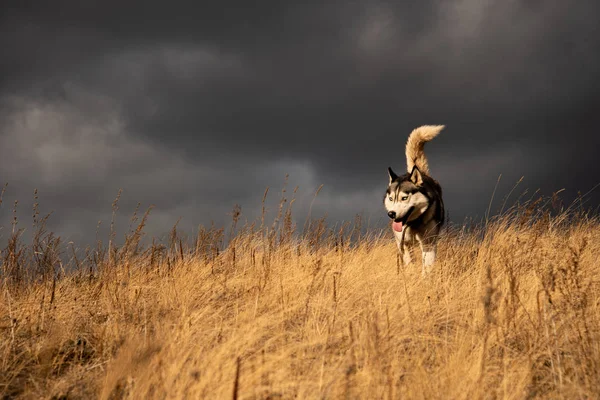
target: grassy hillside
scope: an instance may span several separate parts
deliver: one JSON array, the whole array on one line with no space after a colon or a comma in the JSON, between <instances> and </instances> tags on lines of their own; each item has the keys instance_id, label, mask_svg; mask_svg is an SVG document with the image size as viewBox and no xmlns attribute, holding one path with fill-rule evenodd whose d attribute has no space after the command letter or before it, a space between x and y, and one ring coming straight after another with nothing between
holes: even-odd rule
<instances>
[{"instance_id":1,"label":"grassy hillside","mask_svg":"<svg viewBox=\"0 0 600 400\"><path fill-rule=\"evenodd\" d=\"M37 239L28 247L20 242L16 231L2 255L0 307L0 396L6 398L97 398L108 399L199 398L280 399L295 398L443 399L502 398L597 398L600 394L600 227L597 219L565 212L551 216L539 202L510 211L488 223L487 227L451 227L443 235L434 272L423 279L420 266L400 267L390 232L360 236L360 231L351 225L330 229L320 220L303 229L294 226L289 209L282 208L276 222L236 228L237 213L230 228L201 230L194 240L181 240L175 230L168 242L141 247L139 241L146 217L140 219L123 246L116 247L114 239L87 252L85 257L70 257L74 272L66 273L60 261L71 252L44 230L40 219Z\"/></svg>"}]
</instances>

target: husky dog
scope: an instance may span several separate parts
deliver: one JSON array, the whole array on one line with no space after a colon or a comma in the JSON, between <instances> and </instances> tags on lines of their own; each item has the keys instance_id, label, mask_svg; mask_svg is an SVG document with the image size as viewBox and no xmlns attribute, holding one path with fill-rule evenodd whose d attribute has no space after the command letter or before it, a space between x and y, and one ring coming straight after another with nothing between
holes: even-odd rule
<instances>
[{"instance_id":1,"label":"husky dog","mask_svg":"<svg viewBox=\"0 0 600 400\"><path fill-rule=\"evenodd\" d=\"M442 124L435 126L422 126L413 130L408 139L406 146L407 173L399 176L388 167L389 183L383 202L388 215L392 220L392 227L398 247L402 255L404 265L408 265L411 261L411 251L415 241L419 243L422 253L422 274L428 273L435 260L436 248L439 233L444 222L444 209L441 187L437 181L430 177L428 163L423 150L425 143L435 138L444 127Z\"/></svg>"}]
</instances>

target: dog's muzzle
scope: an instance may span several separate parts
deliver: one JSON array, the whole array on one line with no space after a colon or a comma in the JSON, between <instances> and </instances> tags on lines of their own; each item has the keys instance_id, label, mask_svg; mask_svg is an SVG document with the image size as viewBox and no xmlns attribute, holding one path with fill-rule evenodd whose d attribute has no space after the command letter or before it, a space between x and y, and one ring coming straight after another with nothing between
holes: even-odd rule
<instances>
[{"instance_id":1,"label":"dog's muzzle","mask_svg":"<svg viewBox=\"0 0 600 400\"><path fill-rule=\"evenodd\" d=\"M396 222L400 222L407 223L408 220L415 208L414 206L409 208L409 210L405 213L403 217L399 218L398 217L395 211L389 211L387 215L388 215L388 217Z\"/></svg>"}]
</instances>

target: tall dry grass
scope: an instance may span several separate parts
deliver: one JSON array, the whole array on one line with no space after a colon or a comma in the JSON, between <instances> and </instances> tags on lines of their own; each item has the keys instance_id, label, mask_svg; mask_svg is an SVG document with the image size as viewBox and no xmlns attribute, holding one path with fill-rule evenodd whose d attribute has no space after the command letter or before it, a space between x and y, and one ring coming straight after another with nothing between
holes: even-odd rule
<instances>
[{"instance_id":1,"label":"tall dry grass","mask_svg":"<svg viewBox=\"0 0 600 400\"><path fill-rule=\"evenodd\" d=\"M23 244L16 227L2 253L0 319L0 395L4 398L100 398L104 399L205 398L215 399L360 398L468 399L593 398L600 397L600 225L597 219L571 210L553 214L539 201L514 208L480 226L454 226L445 231L440 243L437 263L430 277L422 278L420 266L401 267L390 233L364 234L359 222L331 229L321 219L297 228L291 214L293 201L282 201L274 221L267 223L264 217L254 225L238 226L240 209L233 210L231 227L201 229L193 240L183 240L175 228L165 243L140 244L147 215L132 218L136 224L122 245L116 245L115 234L80 257L45 229L45 220L36 213L37 229L32 245ZM63 264L66 257L71 264L71 272Z\"/></svg>"}]
</instances>

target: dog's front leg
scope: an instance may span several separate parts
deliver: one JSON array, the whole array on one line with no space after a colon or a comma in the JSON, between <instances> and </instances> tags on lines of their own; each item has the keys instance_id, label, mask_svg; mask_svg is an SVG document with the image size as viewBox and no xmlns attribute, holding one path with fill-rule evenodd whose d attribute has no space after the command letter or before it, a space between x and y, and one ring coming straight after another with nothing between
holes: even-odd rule
<instances>
[{"instance_id":1,"label":"dog's front leg","mask_svg":"<svg viewBox=\"0 0 600 400\"><path fill-rule=\"evenodd\" d=\"M394 232L397 246L402 258L403 266L407 266L411 264L412 260L412 242L413 238L409 233L403 238L403 233Z\"/></svg>"},{"instance_id":2,"label":"dog's front leg","mask_svg":"<svg viewBox=\"0 0 600 400\"><path fill-rule=\"evenodd\" d=\"M401 250L400 250L402 255L403 265L406 266L410 265L412 261L412 247L405 244L404 243Z\"/></svg>"},{"instance_id":3,"label":"dog's front leg","mask_svg":"<svg viewBox=\"0 0 600 400\"><path fill-rule=\"evenodd\" d=\"M436 246L431 244L427 245L426 244L422 244L422 274L426 275L430 273L436 257Z\"/></svg>"}]
</instances>

